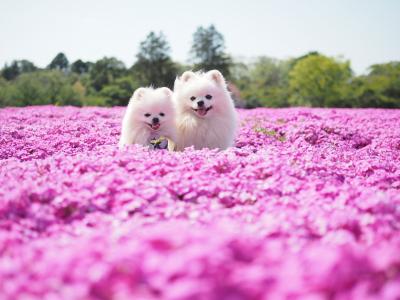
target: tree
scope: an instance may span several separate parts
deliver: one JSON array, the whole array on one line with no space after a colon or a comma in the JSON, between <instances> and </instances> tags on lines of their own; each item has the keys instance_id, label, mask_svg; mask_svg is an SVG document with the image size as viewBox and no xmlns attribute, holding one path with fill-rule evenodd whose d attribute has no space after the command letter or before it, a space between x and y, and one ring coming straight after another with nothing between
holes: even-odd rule
<instances>
[{"instance_id":1,"label":"tree","mask_svg":"<svg viewBox=\"0 0 400 300\"><path fill-rule=\"evenodd\" d=\"M139 51L136 56L137 60L132 69L134 74L138 79L141 85L147 86L152 85L157 87L162 86L172 87L177 74L178 69L170 57L170 48L164 35L161 31L158 35L154 32L150 32L144 41L140 43Z\"/></svg>"},{"instance_id":2,"label":"tree","mask_svg":"<svg viewBox=\"0 0 400 300\"><path fill-rule=\"evenodd\" d=\"M340 107L345 106L352 106L349 102L349 95L350 87L349 83L352 75L352 72L348 61L344 62L321 55L311 55L297 62L289 74L289 85L291 96L289 100L291 104L303 106L326 107L336 106Z\"/></svg>"},{"instance_id":3,"label":"tree","mask_svg":"<svg viewBox=\"0 0 400 300\"><path fill-rule=\"evenodd\" d=\"M14 60L11 64L10 66L5 65L5 66L2 71L1 74L6 80L12 80L24 73L28 73L37 70L37 67L31 62L27 60Z\"/></svg>"},{"instance_id":4,"label":"tree","mask_svg":"<svg viewBox=\"0 0 400 300\"><path fill-rule=\"evenodd\" d=\"M289 65L291 70L297 63L298 62L311 56L319 56L323 55L321 54L317 51L309 51L309 52L303 55L296 58L290 59Z\"/></svg>"},{"instance_id":5,"label":"tree","mask_svg":"<svg viewBox=\"0 0 400 300\"><path fill-rule=\"evenodd\" d=\"M369 67L369 75L372 76L380 75L389 76L399 76L400 74L400 61L392 61L392 62L381 64L375 64Z\"/></svg>"},{"instance_id":6,"label":"tree","mask_svg":"<svg viewBox=\"0 0 400 300\"><path fill-rule=\"evenodd\" d=\"M1 77L0 78L0 107L11 106L12 104L12 95L13 93L11 84Z\"/></svg>"},{"instance_id":7,"label":"tree","mask_svg":"<svg viewBox=\"0 0 400 300\"><path fill-rule=\"evenodd\" d=\"M216 69L220 71L225 77L230 78L230 69L232 62L230 56L225 53L225 44L223 35L219 32L217 30L214 25L211 25L207 28L199 27L193 35L193 41L190 53L191 55L191 60L193 63L195 69L201 69L205 71Z\"/></svg>"},{"instance_id":8,"label":"tree","mask_svg":"<svg viewBox=\"0 0 400 300\"><path fill-rule=\"evenodd\" d=\"M117 79L112 83L106 86L101 90L100 94L105 100L105 104L109 106L126 106L133 93L133 91L139 87L139 84L130 76L126 76Z\"/></svg>"},{"instance_id":9,"label":"tree","mask_svg":"<svg viewBox=\"0 0 400 300\"><path fill-rule=\"evenodd\" d=\"M90 69L89 73L90 77L90 84L93 89L98 92L105 86L111 83L116 79L125 75L126 73L126 68L124 63L113 57L104 57L93 64L93 65Z\"/></svg>"},{"instance_id":10,"label":"tree","mask_svg":"<svg viewBox=\"0 0 400 300\"><path fill-rule=\"evenodd\" d=\"M281 107L288 106L288 99L289 95L288 88L288 75L290 68L291 60L279 60L263 56L262 56L248 63L238 62L234 63L231 69L231 74L232 82L240 89L242 98L245 100L245 106L249 108L261 106L276 107Z\"/></svg>"},{"instance_id":11,"label":"tree","mask_svg":"<svg viewBox=\"0 0 400 300\"><path fill-rule=\"evenodd\" d=\"M75 73L80 75L85 74L89 72L90 64L89 62L85 62L80 59L79 59L72 63L71 66L71 72Z\"/></svg>"},{"instance_id":12,"label":"tree","mask_svg":"<svg viewBox=\"0 0 400 300\"><path fill-rule=\"evenodd\" d=\"M58 53L48 66L48 69L54 69L62 71L67 71L69 66L69 62L67 58L64 53Z\"/></svg>"},{"instance_id":13,"label":"tree","mask_svg":"<svg viewBox=\"0 0 400 300\"><path fill-rule=\"evenodd\" d=\"M73 89L71 83L65 74L57 70L36 71L36 72L22 74L16 78L16 80L10 83L6 92L6 99L2 99L0 102L6 103L7 106L16 106L37 105L46 104L69 105L81 105L81 98Z\"/></svg>"},{"instance_id":14,"label":"tree","mask_svg":"<svg viewBox=\"0 0 400 300\"><path fill-rule=\"evenodd\" d=\"M373 107L396 108L400 107L400 62L390 62L385 64L376 64L371 66L367 75L357 77L352 82L352 87L354 103L358 107Z\"/></svg>"},{"instance_id":15,"label":"tree","mask_svg":"<svg viewBox=\"0 0 400 300\"><path fill-rule=\"evenodd\" d=\"M18 67L18 65L16 61L13 61L9 67L6 63L2 70L1 75L7 80L12 80L16 78L16 77L20 75L20 71Z\"/></svg>"}]
</instances>

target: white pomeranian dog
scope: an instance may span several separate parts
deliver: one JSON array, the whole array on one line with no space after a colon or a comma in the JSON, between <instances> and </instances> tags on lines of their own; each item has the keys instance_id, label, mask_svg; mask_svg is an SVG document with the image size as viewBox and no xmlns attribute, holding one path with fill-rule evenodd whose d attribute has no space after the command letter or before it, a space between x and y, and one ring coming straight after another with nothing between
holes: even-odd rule
<instances>
[{"instance_id":1,"label":"white pomeranian dog","mask_svg":"<svg viewBox=\"0 0 400 300\"><path fill-rule=\"evenodd\" d=\"M175 114L172 99L173 94L171 90L165 87L156 89L150 88L145 88L141 87L136 90L131 98L122 121L121 134L119 144L121 150L125 145L138 144L158 149L166 149L173 150L174 142L177 138L175 120Z\"/></svg>"},{"instance_id":2,"label":"white pomeranian dog","mask_svg":"<svg viewBox=\"0 0 400 300\"><path fill-rule=\"evenodd\" d=\"M183 73L181 77L175 80L174 89L174 101L176 112L176 122L178 133L177 150L182 150L187 147L194 146L195 149L209 148L210 149L225 149L233 145L236 133L238 119L234 104L229 92L223 75L217 70L213 70L206 73L187 71Z\"/></svg>"}]
</instances>

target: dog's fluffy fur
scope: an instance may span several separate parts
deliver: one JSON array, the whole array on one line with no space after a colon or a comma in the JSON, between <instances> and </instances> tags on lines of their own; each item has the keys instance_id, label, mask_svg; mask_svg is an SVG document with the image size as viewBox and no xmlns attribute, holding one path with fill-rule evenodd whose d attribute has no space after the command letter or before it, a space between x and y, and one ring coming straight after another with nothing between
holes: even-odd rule
<instances>
[{"instance_id":1,"label":"dog's fluffy fur","mask_svg":"<svg viewBox=\"0 0 400 300\"><path fill-rule=\"evenodd\" d=\"M195 149L207 148L212 149L216 148L225 149L233 145L237 126L237 115L233 101L227 88L225 80L221 73L215 69L206 73L200 72L195 73L190 71L184 72L181 77L175 80L174 91L174 102L176 110L176 122L178 131L177 150L182 150L187 147L194 146Z\"/></svg>"},{"instance_id":2,"label":"dog's fluffy fur","mask_svg":"<svg viewBox=\"0 0 400 300\"><path fill-rule=\"evenodd\" d=\"M134 93L127 107L122 123L121 135L119 143L119 147L122 148L126 145L134 144L149 145L149 139L153 136L163 136L175 142L177 138L176 135L175 116L172 98L172 91L169 89L164 87L159 89L147 88L138 88Z\"/></svg>"}]
</instances>

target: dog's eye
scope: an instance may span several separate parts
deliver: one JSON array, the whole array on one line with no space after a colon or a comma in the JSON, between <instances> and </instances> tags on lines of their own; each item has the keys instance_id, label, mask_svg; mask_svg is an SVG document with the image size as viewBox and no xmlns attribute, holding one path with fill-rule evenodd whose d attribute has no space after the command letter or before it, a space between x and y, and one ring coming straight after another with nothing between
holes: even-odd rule
<instances>
[{"instance_id":1,"label":"dog's eye","mask_svg":"<svg viewBox=\"0 0 400 300\"><path fill-rule=\"evenodd\" d=\"M145 117L150 117L152 115L149 113L144 114Z\"/></svg>"},{"instance_id":2,"label":"dog's eye","mask_svg":"<svg viewBox=\"0 0 400 300\"><path fill-rule=\"evenodd\" d=\"M197 97L193 96L189 99L192 101L194 101L196 98Z\"/></svg>"},{"instance_id":3,"label":"dog's eye","mask_svg":"<svg viewBox=\"0 0 400 300\"><path fill-rule=\"evenodd\" d=\"M208 94L204 97L209 100L212 99L212 96Z\"/></svg>"},{"instance_id":4,"label":"dog's eye","mask_svg":"<svg viewBox=\"0 0 400 300\"><path fill-rule=\"evenodd\" d=\"M159 115L163 117L165 116L165 115L162 111Z\"/></svg>"}]
</instances>

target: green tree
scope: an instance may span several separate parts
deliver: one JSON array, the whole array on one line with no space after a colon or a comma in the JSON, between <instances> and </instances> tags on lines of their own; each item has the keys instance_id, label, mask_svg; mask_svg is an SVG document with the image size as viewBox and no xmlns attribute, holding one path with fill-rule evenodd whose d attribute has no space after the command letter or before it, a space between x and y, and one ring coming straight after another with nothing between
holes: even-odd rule
<instances>
[{"instance_id":1,"label":"green tree","mask_svg":"<svg viewBox=\"0 0 400 300\"><path fill-rule=\"evenodd\" d=\"M369 73L366 75L360 76L354 79L352 83L353 98L356 107L373 107L396 108L400 107L400 62L388 62L390 63L372 65L369 69Z\"/></svg>"},{"instance_id":2,"label":"green tree","mask_svg":"<svg viewBox=\"0 0 400 300\"><path fill-rule=\"evenodd\" d=\"M7 80L12 80L19 76L20 75L20 71L19 69L16 61L13 61L9 67L6 63L2 70L1 75Z\"/></svg>"},{"instance_id":3,"label":"green tree","mask_svg":"<svg viewBox=\"0 0 400 300\"><path fill-rule=\"evenodd\" d=\"M56 70L49 71L38 71L30 73L21 74L18 78L10 84L9 90L6 101L6 105L13 106L40 105L45 104L68 105L81 105L81 99L80 95L76 93L72 87L71 83L66 75L60 71Z\"/></svg>"},{"instance_id":4,"label":"green tree","mask_svg":"<svg viewBox=\"0 0 400 300\"><path fill-rule=\"evenodd\" d=\"M348 61L344 62L322 55L311 55L298 61L289 74L289 86L291 95L289 99L290 103L294 105L321 107L344 107L353 105L349 102L350 80L352 76L352 72Z\"/></svg>"},{"instance_id":5,"label":"green tree","mask_svg":"<svg viewBox=\"0 0 400 300\"><path fill-rule=\"evenodd\" d=\"M116 79L125 75L126 73L126 68L124 63L113 57L104 57L93 64L89 71L90 81L90 85L94 90L95 92L99 92L102 88L111 83Z\"/></svg>"},{"instance_id":6,"label":"green tree","mask_svg":"<svg viewBox=\"0 0 400 300\"><path fill-rule=\"evenodd\" d=\"M178 71L177 67L170 57L170 48L165 36L161 31L158 35L154 32L150 32L144 41L140 43L139 51L136 56L137 60L132 69L134 76L137 78L141 85L150 86L148 85L159 86L163 86L172 87Z\"/></svg>"},{"instance_id":7,"label":"green tree","mask_svg":"<svg viewBox=\"0 0 400 300\"><path fill-rule=\"evenodd\" d=\"M241 95L246 101L246 106L249 107L261 106L278 107L288 106L288 74L290 66L290 61L283 61L266 57L259 57L254 62L247 64L236 64L232 69L232 80L238 87L241 91Z\"/></svg>"},{"instance_id":8,"label":"green tree","mask_svg":"<svg viewBox=\"0 0 400 300\"><path fill-rule=\"evenodd\" d=\"M31 62L27 60L19 60L18 63L19 69L21 74L26 73L33 72L37 70L38 68Z\"/></svg>"},{"instance_id":9,"label":"green tree","mask_svg":"<svg viewBox=\"0 0 400 300\"><path fill-rule=\"evenodd\" d=\"M11 83L5 80L4 78L0 77L0 107L11 106L12 104L12 96L13 92L12 91L12 87Z\"/></svg>"},{"instance_id":10,"label":"green tree","mask_svg":"<svg viewBox=\"0 0 400 300\"><path fill-rule=\"evenodd\" d=\"M2 68L1 75L7 80L12 80L19 76L20 74L32 72L38 69L37 68L32 62L31 62L27 60L14 60L9 67L7 63L3 69Z\"/></svg>"},{"instance_id":11,"label":"green tree","mask_svg":"<svg viewBox=\"0 0 400 300\"><path fill-rule=\"evenodd\" d=\"M79 59L72 63L70 69L72 70L70 71L79 75L85 74L89 72L90 66L91 65L89 62L85 62L80 59Z\"/></svg>"},{"instance_id":12,"label":"green tree","mask_svg":"<svg viewBox=\"0 0 400 300\"><path fill-rule=\"evenodd\" d=\"M322 54L317 51L309 51L309 52L303 55L289 60L290 69L292 69L297 63L298 62L311 56L321 56Z\"/></svg>"},{"instance_id":13,"label":"green tree","mask_svg":"<svg viewBox=\"0 0 400 300\"><path fill-rule=\"evenodd\" d=\"M191 50L190 52L192 61L195 69L201 69L205 71L216 69L220 71L225 77L230 78L230 68L232 64L232 60L230 56L225 52L225 43L223 35L219 32L217 30L214 25L211 25L207 28L201 27L197 28L197 29L193 35L193 40Z\"/></svg>"},{"instance_id":14,"label":"green tree","mask_svg":"<svg viewBox=\"0 0 400 300\"><path fill-rule=\"evenodd\" d=\"M52 60L48 66L48 69L54 69L62 71L67 71L69 66L69 62L65 54L61 52L62 53L58 53L54 59Z\"/></svg>"},{"instance_id":15,"label":"green tree","mask_svg":"<svg viewBox=\"0 0 400 300\"><path fill-rule=\"evenodd\" d=\"M126 76L117 79L112 83L106 86L101 90L100 94L105 100L105 104L108 106L123 106L127 105L133 93L133 91L139 87L139 84L130 76Z\"/></svg>"}]
</instances>

